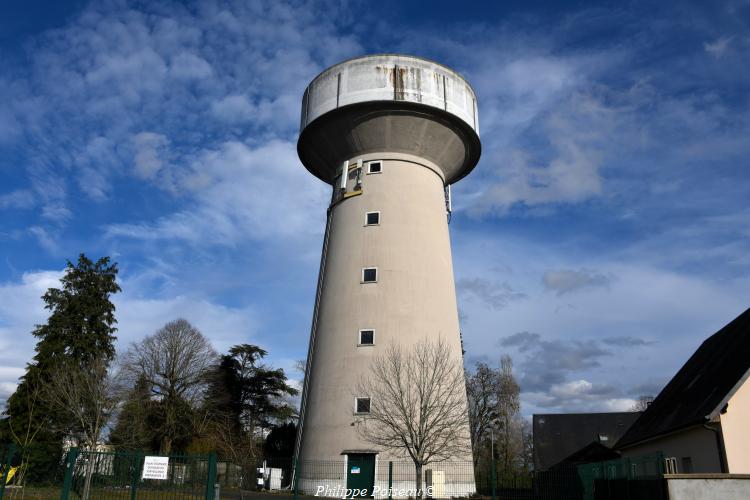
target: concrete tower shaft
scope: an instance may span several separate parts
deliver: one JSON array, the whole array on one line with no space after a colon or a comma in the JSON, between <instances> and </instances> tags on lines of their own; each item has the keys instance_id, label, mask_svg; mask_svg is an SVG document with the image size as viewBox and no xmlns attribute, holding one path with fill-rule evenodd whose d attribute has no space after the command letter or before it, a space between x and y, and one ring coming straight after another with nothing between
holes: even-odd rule
<instances>
[{"instance_id":1,"label":"concrete tower shaft","mask_svg":"<svg viewBox=\"0 0 750 500\"><path fill-rule=\"evenodd\" d=\"M393 342L407 348L425 338L442 338L452 349L458 362L462 358L448 224L445 186L470 173L480 155L475 92L459 74L436 63L409 56L379 55L350 60L329 68L314 79L305 92L298 151L303 164L312 173L334 187L327 222L303 394L296 455L304 462L319 460L354 460L380 462L407 458L374 447L361 439L353 423L357 417L356 397L369 397L355 393L357 380L368 375L374 357ZM456 439L465 441L465 452L453 459L472 461L468 426ZM453 496L464 496L472 492L473 484L463 483L454 489ZM301 474L303 489L315 478L305 476Z\"/></svg>"}]
</instances>

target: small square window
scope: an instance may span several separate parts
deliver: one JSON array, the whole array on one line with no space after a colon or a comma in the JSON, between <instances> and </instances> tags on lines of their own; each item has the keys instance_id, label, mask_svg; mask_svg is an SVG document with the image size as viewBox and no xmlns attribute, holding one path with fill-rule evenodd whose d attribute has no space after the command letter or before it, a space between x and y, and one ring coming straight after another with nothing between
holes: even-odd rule
<instances>
[{"instance_id":1,"label":"small square window","mask_svg":"<svg viewBox=\"0 0 750 500\"><path fill-rule=\"evenodd\" d=\"M370 398L363 398L359 397L355 399L355 412L358 413L368 414L370 411L371 402Z\"/></svg>"},{"instance_id":2,"label":"small square window","mask_svg":"<svg viewBox=\"0 0 750 500\"><path fill-rule=\"evenodd\" d=\"M600 442L608 442L609 440L609 436L606 434L598 434L598 438Z\"/></svg>"},{"instance_id":3,"label":"small square window","mask_svg":"<svg viewBox=\"0 0 750 500\"><path fill-rule=\"evenodd\" d=\"M374 345L374 330L369 329L367 330L359 330L359 345Z\"/></svg>"},{"instance_id":4,"label":"small square window","mask_svg":"<svg viewBox=\"0 0 750 500\"><path fill-rule=\"evenodd\" d=\"M366 225L379 225L380 217L380 212L367 212L366 215Z\"/></svg>"},{"instance_id":5,"label":"small square window","mask_svg":"<svg viewBox=\"0 0 750 500\"><path fill-rule=\"evenodd\" d=\"M378 161L376 162L372 162L368 163L368 174L382 173L382 163Z\"/></svg>"},{"instance_id":6,"label":"small square window","mask_svg":"<svg viewBox=\"0 0 750 500\"><path fill-rule=\"evenodd\" d=\"M377 282L377 268L363 268L362 273L362 283L372 283Z\"/></svg>"}]
</instances>

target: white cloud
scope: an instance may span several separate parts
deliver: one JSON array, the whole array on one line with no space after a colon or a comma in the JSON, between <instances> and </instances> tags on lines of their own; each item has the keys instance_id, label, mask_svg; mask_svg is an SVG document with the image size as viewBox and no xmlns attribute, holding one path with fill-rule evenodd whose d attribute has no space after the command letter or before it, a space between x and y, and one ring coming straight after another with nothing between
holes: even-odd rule
<instances>
[{"instance_id":1,"label":"white cloud","mask_svg":"<svg viewBox=\"0 0 750 500\"><path fill-rule=\"evenodd\" d=\"M632 411L635 404L637 403L637 399L627 398L612 398L603 400L601 406L602 411L609 412L623 412Z\"/></svg>"},{"instance_id":2,"label":"white cloud","mask_svg":"<svg viewBox=\"0 0 750 500\"><path fill-rule=\"evenodd\" d=\"M123 352L131 343L153 333L167 322L180 317L187 319L208 337L217 351L224 352L229 346L240 343L260 343L257 334L262 322L252 307L230 307L219 304L200 295L176 295L160 298L141 298L142 288L139 284L141 276L135 275L121 283L124 292L113 297L118 321L117 346L118 352ZM17 380L25 371L25 365L32 360L37 339L31 334L36 324L43 324L49 316L40 297L50 288L60 286L61 271L35 271L22 274L20 281L0 282L0 386L0 404L14 390Z\"/></svg>"},{"instance_id":3,"label":"white cloud","mask_svg":"<svg viewBox=\"0 0 750 500\"><path fill-rule=\"evenodd\" d=\"M225 97L218 101L213 103L211 107L212 113L219 119L231 123L239 123L253 120L256 109L249 101L245 95L231 95Z\"/></svg>"},{"instance_id":4,"label":"white cloud","mask_svg":"<svg viewBox=\"0 0 750 500\"><path fill-rule=\"evenodd\" d=\"M483 135L485 158L476 170L459 189L468 193L464 199L459 198L458 208L476 216L491 214L505 215L514 207L539 207L579 203L606 195L604 169L610 159L607 153L615 148L612 144L612 133L629 127L628 112L605 101L584 78L579 78L563 92L552 92L543 99L521 105L519 113L484 127ZM495 105L501 110L506 100L498 98L490 101L490 111Z\"/></svg>"},{"instance_id":5,"label":"white cloud","mask_svg":"<svg viewBox=\"0 0 750 500\"><path fill-rule=\"evenodd\" d=\"M184 240L203 245L233 245L241 241L275 238L296 238L319 234L322 230L326 202L330 188L309 174L299 165L294 144L283 141L271 141L255 149L238 142L226 142L217 150L203 152L191 159L190 170L178 181L181 187L192 191L196 202L193 208L168 215L155 222L111 225L106 233L111 237L120 236L142 239L161 239Z\"/></svg>"},{"instance_id":6,"label":"white cloud","mask_svg":"<svg viewBox=\"0 0 750 500\"><path fill-rule=\"evenodd\" d=\"M15 388L18 377L23 374L26 363L30 361L34 354L33 349L35 341L31 333L36 325L44 322L46 315L43 302L40 298L50 287L58 286L62 271L35 271L24 273L18 282L12 282L0 283L0 343L0 402Z\"/></svg>"},{"instance_id":7,"label":"white cloud","mask_svg":"<svg viewBox=\"0 0 750 500\"><path fill-rule=\"evenodd\" d=\"M561 398L574 398L587 395L593 389L593 384L586 380L576 380L558 384L554 384L549 391L551 395Z\"/></svg>"},{"instance_id":8,"label":"white cloud","mask_svg":"<svg viewBox=\"0 0 750 500\"><path fill-rule=\"evenodd\" d=\"M704 50L708 53L714 57L718 59L723 57L734 37L732 36L723 36L712 42L704 42Z\"/></svg>"},{"instance_id":9,"label":"white cloud","mask_svg":"<svg viewBox=\"0 0 750 500\"><path fill-rule=\"evenodd\" d=\"M59 249L59 240L58 236L41 226L31 226L28 230L36 239L38 244L50 254L57 254Z\"/></svg>"},{"instance_id":10,"label":"white cloud","mask_svg":"<svg viewBox=\"0 0 750 500\"><path fill-rule=\"evenodd\" d=\"M203 58L191 53L186 52L182 52L173 57L170 64L169 72L172 77L185 80L210 78L213 74L213 70L210 64Z\"/></svg>"},{"instance_id":11,"label":"white cloud","mask_svg":"<svg viewBox=\"0 0 750 500\"><path fill-rule=\"evenodd\" d=\"M0 87L9 106L0 113L0 138L24 138L27 165L46 217L54 224L63 224L71 217L71 187L77 186L85 196L101 202L112 196L114 179L127 174L148 181L176 196L186 177L194 177L191 162L220 149L228 142L246 142L257 148L257 142L276 139L286 141L297 131L301 93L310 79L329 63L362 51L354 36L341 35L326 13L326 2L311 2L294 6L268 1L246 2L238 1L219 4L206 2L191 10L177 3L164 5L90 4L65 27L35 37L29 55L30 69L14 81L0 80ZM5 127L24 130L24 137L5 134Z\"/></svg>"},{"instance_id":12,"label":"white cloud","mask_svg":"<svg viewBox=\"0 0 750 500\"><path fill-rule=\"evenodd\" d=\"M460 309L470 320L462 322L462 333L468 360L492 362L505 353L513 356L515 372L522 386L523 411L527 414L537 411L606 411L630 407L630 399L640 395L638 387L671 378L703 341L747 308L746 285L741 278L722 279L666 269L642 259L643 254L610 254L611 260L599 260L581 276L552 281L558 288L565 289L597 276L618 276L605 289L600 286L586 288L580 293L549 293L542 278L550 269L580 269L580 254L559 245L548 247L502 233L465 233L453 232L455 268L459 282L463 276L483 275L493 281L506 282L514 289L524 290L525 300L508 301L502 309L488 308L459 294ZM586 385L581 380L593 383L590 395L569 402L559 395L566 391L583 390Z\"/></svg>"},{"instance_id":13,"label":"white cloud","mask_svg":"<svg viewBox=\"0 0 750 500\"><path fill-rule=\"evenodd\" d=\"M135 172L138 177L146 179L151 179L155 177L163 167L164 163L163 159L169 144L167 137L161 134L150 132L140 132L133 137L135 153L134 162Z\"/></svg>"},{"instance_id":14,"label":"white cloud","mask_svg":"<svg viewBox=\"0 0 750 500\"><path fill-rule=\"evenodd\" d=\"M33 207L36 202L33 192L27 189L18 189L4 194L0 194L0 209L27 209Z\"/></svg>"}]
</instances>

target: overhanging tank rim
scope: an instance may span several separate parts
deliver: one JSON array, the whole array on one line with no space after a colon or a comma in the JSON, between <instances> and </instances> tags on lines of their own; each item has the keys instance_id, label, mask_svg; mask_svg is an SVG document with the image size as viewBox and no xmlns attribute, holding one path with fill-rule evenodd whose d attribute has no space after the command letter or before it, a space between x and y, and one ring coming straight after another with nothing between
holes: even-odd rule
<instances>
[{"instance_id":1,"label":"overhanging tank rim","mask_svg":"<svg viewBox=\"0 0 750 500\"><path fill-rule=\"evenodd\" d=\"M457 176L446 178L445 184L447 185L455 183L467 176L476 166L481 158L482 146L479 136L472 126L452 113L429 105L407 101L383 100L371 100L345 105L331 110L319 116L305 126L299 134L297 145L298 157L305 168L316 177L327 184L332 185L333 180L327 180L314 169L306 164L305 160L308 156L303 153L303 142L305 131L335 114L343 113L359 107L365 108L380 103L392 105L397 104L407 110L412 109L433 113L457 125L465 132L470 139L472 147L471 151L475 153Z\"/></svg>"},{"instance_id":2,"label":"overhanging tank rim","mask_svg":"<svg viewBox=\"0 0 750 500\"><path fill-rule=\"evenodd\" d=\"M460 72L451 67L432 59L424 57L401 53L377 53L375 54L371 54L359 56L355 56L339 62L319 72L315 77L311 79L306 87L306 89L315 81L324 74L342 65L355 61L363 59L382 57L400 57L424 61L434 64L451 72L463 80L471 90L475 97L476 96L476 92L465 76Z\"/></svg>"}]
</instances>

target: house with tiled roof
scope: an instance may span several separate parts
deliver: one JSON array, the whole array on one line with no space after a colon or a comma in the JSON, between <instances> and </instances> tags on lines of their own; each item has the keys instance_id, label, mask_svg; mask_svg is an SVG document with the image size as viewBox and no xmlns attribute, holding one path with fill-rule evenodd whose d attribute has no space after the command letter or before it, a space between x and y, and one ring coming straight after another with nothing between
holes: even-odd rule
<instances>
[{"instance_id":1,"label":"house with tiled roof","mask_svg":"<svg viewBox=\"0 0 750 500\"><path fill-rule=\"evenodd\" d=\"M676 468L678 473L719 473L750 474L750 351L750 308L727 325L704 341L690 358L614 446L625 457L662 452Z\"/></svg>"}]
</instances>

